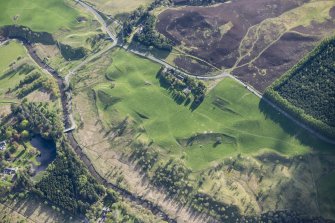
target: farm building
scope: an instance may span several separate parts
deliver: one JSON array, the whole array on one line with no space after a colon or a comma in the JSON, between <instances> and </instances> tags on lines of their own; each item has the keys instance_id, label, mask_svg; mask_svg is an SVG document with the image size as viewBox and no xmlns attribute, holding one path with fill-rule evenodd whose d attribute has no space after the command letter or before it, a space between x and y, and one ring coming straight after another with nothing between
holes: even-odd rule
<instances>
[{"instance_id":1,"label":"farm building","mask_svg":"<svg viewBox=\"0 0 335 223\"><path fill-rule=\"evenodd\" d=\"M183 91L183 93L186 93L184 94L189 95L191 92L191 88L190 90L187 86Z\"/></svg>"}]
</instances>

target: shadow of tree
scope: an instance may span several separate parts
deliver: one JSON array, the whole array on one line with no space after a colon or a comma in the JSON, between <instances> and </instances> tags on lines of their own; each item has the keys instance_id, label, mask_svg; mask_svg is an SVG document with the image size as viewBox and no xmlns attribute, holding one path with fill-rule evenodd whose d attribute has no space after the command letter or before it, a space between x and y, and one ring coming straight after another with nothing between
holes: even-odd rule
<instances>
[{"instance_id":1,"label":"shadow of tree","mask_svg":"<svg viewBox=\"0 0 335 223\"><path fill-rule=\"evenodd\" d=\"M297 139L304 145L312 148L313 150L321 152L328 152L333 153L335 152L334 147L335 149L335 146L320 139L298 125L285 116L275 109L262 99L261 100L259 104L259 110L265 115L266 119L270 119L271 120L280 126L285 132L291 136L296 138Z\"/></svg>"}]
</instances>

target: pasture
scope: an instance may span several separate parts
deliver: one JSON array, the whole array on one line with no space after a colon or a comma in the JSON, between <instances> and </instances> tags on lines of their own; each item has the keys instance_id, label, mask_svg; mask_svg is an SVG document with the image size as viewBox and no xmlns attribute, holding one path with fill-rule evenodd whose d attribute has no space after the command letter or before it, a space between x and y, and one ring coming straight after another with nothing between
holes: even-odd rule
<instances>
[{"instance_id":1,"label":"pasture","mask_svg":"<svg viewBox=\"0 0 335 223\"><path fill-rule=\"evenodd\" d=\"M76 139L83 144L85 153L89 156L97 170L108 179L155 201L165 199L146 184L142 184L142 173L135 170L134 163L128 159L135 149L143 147L158 153L158 161L148 173L151 178L157 167L171 159L184 164L191 172L191 180L196 186L199 181L204 183L198 189L219 200L236 205L243 212L255 214L264 211L290 208L311 215L318 215L317 202L322 202L323 198L315 199L316 188L313 183L321 176L328 165L317 154L322 154L332 162L333 146L324 143L302 129L270 107L233 80L228 78L216 83L208 82L208 91L204 102L193 112L189 109L190 105L178 105L171 96L168 90L162 87L156 76L161 66L148 60L129 53L117 48L111 52L88 64L73 77L72 83L74 87L74 113L78 128L75 133ZM120 136L114 136L121 126L127 126ZM236 169L229 171L232 161L236 161ZM308 158L311 151L315 154L312 159ZM296 204L300 202L308 204L303 206ZM292 200L293 196L300 198ZM264 176L262 181L259 176ZM258 197L262 194L261 201Z\"/></svg>"},{"instance_id":2,"label":"pasture","mask_svg":"<svg viewBox=\"0 0 335 223\"><path fill-rule=\"evenodd\" d=\"M71 0L49 0L51 1L35 0L30 1L24 0L16 0L12 1L0 1L0 26L16 24L26 26L36 32L46 32L51 33L56 40L74 47L81 47L83 46L88 49L93 50L91 45L88 40L92 39L102 32L99 29L100 25L88 11Z\"/></svg>"},{"instance_id":3,"label":"pasture","mask_svg":"<svg viewBox=\"0 0 335 223\"><path fill-rule=\"evenodd\" d=\"M0 26L14 24L18 24L30 27L33 31L43 31L53 33L57 31L61 28L65 28L69 29L74 27L77 23L76 19L80 14L74 9L69 6L69 0L50 0L46 1L42 0L15 0L13 1L0 1Z\"/></svg>"},{"instance_id":4,"label":"pasture","mask_svg":"<svg viewBox=\"0 0 335 223\"><path fill-rule=\"evenodd\" d=\"M93 88L97 97L97 105L100 117L105 126L115 126L128 116L134 123L134 128L137 133L134 136L143 143L153 143L174 156L185 156L187 166L194 170L198 170L209 167L212 163L240 153L254 155L266 151L273 151L286 156L293 156L311 151L310 147L301 143L297 138L306 133L298 128L291 126L296 132L295 136L290 135L278 124L267 117L267 113L276 113L270 108L260 104L260 99L241 86L233 80L228 78L223 80L209 92L204 101L194 112L188 106L176 104L167 90L161 87L156 76L160 66L149 61L130 54L118 48L112 55L113 62L106 71L107 78L112 81L99 84ZM219 137L223 141L219 144L215 143ZM322 142L318 146L323 147Z\"/></svg>"},{"instance_id":5,"label":"pasture","mask_svg":"<svg viewBox=\"0 0 335 223\"><path fill-rule=\"evenodd\" d=\"M19 43L14 41L12 41L5 45L0 47L0 55L2 59L0 62L0 103L3 102L9 102L15 100L14 98L7 96L6 98L5 93L9 88L12 88L16 86L19 82L21 80L25 77L21 74L19 72L15 72L11 74L6 73L11 69L10 66L12 63L14 67L21 63L28 60L27 55L25 48ZM17 62L17 60L20 56L21 58L19 62Z\"/></svg>"}]
</instances>

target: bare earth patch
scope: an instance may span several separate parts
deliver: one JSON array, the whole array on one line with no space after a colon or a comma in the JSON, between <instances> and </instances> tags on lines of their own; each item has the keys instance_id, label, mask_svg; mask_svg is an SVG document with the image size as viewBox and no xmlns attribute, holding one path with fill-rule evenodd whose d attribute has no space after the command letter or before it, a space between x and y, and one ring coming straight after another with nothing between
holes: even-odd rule
<instances>
[{"instance_id":1,"label":"bare earth patch","mask_svg":"<svg viewBox=\"0 0 335 223\"><path fill-rule=\"evenodd\" d=\"M26 98L29 100L27 101L34 102L49 102L51 101L51 97L50 93L39 91L35 91L33 92L26 96Z\"/></svg>"},{"instance_id":2,"label":"bare earth patch","mask_svg":"<svg viewBox=\"0 0 335 223\"><path fill-rule=\"evenodd\" d=\"M6 104L8 103L4 104L0 103L0 117L2 116L4 117L10 114L11 113L10 104Z\"/></svg>"}]
</instances>

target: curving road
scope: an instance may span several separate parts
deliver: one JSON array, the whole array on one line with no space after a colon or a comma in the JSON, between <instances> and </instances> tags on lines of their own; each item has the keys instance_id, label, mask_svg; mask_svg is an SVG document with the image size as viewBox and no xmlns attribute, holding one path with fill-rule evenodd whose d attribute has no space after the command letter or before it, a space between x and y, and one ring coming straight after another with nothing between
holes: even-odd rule
<instances>
[{"instance_id":1,"label":"curving road","mask_svg":"<svg viewBox=\"0 0 335 223\"><path fill-rule=\"evenodd\" d=\"M210 80L221 79L227 77L229 77L233 79L243 86L252 93L258 97L263 100L286 117L288 118L296 124L305 129L320 139L328 143L335 145L335 140L330 139L317 132L317 131L310 127L282 109L274 103L265 97L259 92L252 87L246 84L227 72L222 72L221 74L213 76L198 76L187 73L169 64L164 61L149 54L137 51L133 49L130 49L123 45L117 44L117 37L112 34L109 29L105 21L94 8L87 4L79 0L74 0L86 8L95 15L99 22L103 27L103 28L107 33L113 40L115 44L120 46L128 51L151 60L164 66L168 68L176 71L183 75L203 80Z\"/></svg>"},{"instance_id":2,"label":"curving road","mask_svg":"<svg viewBox=\"0 0 335 223\"><path fill-rule=\"evenodd\" d=\"M95 14L94 15L102 26L102 28L109 36L113 41L115 47L117 43L117 37L114 35L112 33L109 29L105 21L97 11L92 7L86 3L82 1L78 0L75 0L75 2L76 2L81 5L81 6L85 8L93 14Z\"/></svg>"},{"instance_id":3,"label":"curving road","mask_svg":"<svg viewBox=\"0 0 335 223\"><path fill-rule=\"evenodd\" d=\"M75 3L76 2L85 8L93 14L101 25L103 30L104 30L113 41L113 47L118 46L130 52L139 56L144 57L150 60L160 64L170 69L172 69L185 76L187 76L199 79L206 80L211 80L220 79L228 76L228 74L224 72L221 74L213 76L199 76L190 74L174 66L173 66L158 58L157 58L150 54L141 52L130 48L118 42L118 38L111 32L107 25L105 21L97 11L92 7L88 4L80 0L75 0Z\"/></svg>"}]
</instances>

